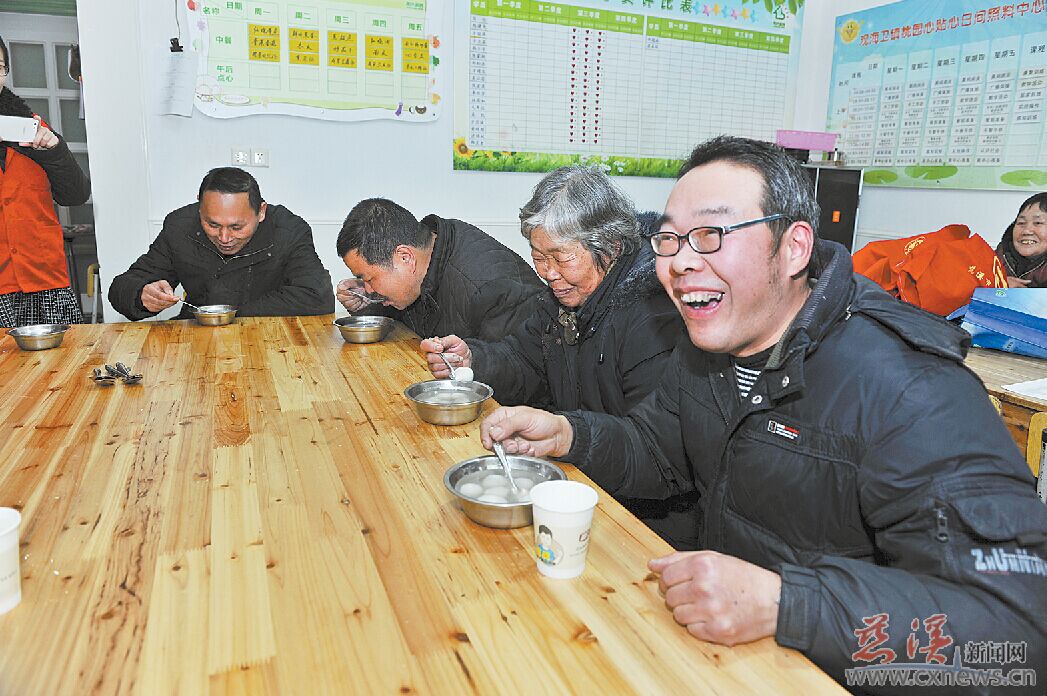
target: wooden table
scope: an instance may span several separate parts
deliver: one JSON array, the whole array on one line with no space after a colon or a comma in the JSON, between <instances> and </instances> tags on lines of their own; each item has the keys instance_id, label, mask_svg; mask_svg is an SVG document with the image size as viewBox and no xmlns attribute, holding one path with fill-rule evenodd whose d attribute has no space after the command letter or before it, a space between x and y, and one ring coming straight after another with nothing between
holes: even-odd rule
<instances>
[{"instance_id":1,"label":"wooden table","mask_svg":"<svg viewBox=\"0 0 1047 696\"><path fill-rule=\"evenodd\" d=\"M1036 416L1038 429L1047 427L1046 417L1035 414L1047 412L1047 401L1029 398L1003 389L1003 385L1039 379L1047 377L1047 360L1040 359L993 350L974 347L970 351L965 362L982 380L988 392L999 400L1001 415L1012 436L1022 453L1028 457L1030 426L1032 419ZM1035 451L1029 460L1034 472L1038 469L1039 451L1037 445L1039 438L1035 436L1032 441Z\"/></svg>"},{"instance_id":2,"label":"wooden table","mask_svg":"<svg viewBox=\"0 0 1047 696\"><path fill-rule=\"evenodd\" d=\"M0 619L0 694L208 693L355 694L393 693L817 694L843 691L799 653L778 647L771 639L731 649L697 641L673 622L644 563L669 547L601 490L586 573L572 581L545 579L535 571L531 528L508 531L483 528L465 518L441 483L449 465L481 453L477 421L460 427L437 427L420 422L401 393L406 385L428 377L414 336L400 327L381 345L345 345L328 317L240 319L232 326L211 328L180 322L75 326L59 350L20 352L6 335L0 343L0 504L22 509L22 604ZM120 360L146 376L141 386L98 387L87 378L91 368ZM564 467L574 479L588 480L572 467Z\"/></svg>"}]
</instances>

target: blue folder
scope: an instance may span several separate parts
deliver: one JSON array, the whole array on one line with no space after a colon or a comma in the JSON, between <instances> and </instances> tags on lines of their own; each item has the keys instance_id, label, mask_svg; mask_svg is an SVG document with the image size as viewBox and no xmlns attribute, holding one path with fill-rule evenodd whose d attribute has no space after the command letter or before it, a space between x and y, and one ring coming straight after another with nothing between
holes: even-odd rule
<instances>
[{"instance_id":1,"label":"blue folder","mask_svg":"<svg viewBox=\"0 0 1047 696\"><path fill-rule=\"evenodd\" d=\"M969 305L954 312L952 316L963 316L962 326L973 336L973 345L1047 359L1047 288L977 288Z\"/></svg>"}]
</instances>

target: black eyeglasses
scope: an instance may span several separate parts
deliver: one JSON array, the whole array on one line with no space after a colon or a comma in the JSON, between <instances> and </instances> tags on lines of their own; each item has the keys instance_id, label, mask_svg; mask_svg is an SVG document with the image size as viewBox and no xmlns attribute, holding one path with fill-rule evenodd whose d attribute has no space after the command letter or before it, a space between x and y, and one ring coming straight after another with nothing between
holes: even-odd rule
<instances>
[{"instance_id":1,"label":"black eyeglasses","mask_svg":"<svg viewBox=\"0 0 1047 696\"><path fill-rule=\"evenodd\" d=\"M782 219L788 219L785 215L778 213L772 215L724 226L706 226L694 228L682 235L666 231L656 233L650 239L655 255L665 257L677 255L685 239L693 250L700 254L708 254L716 252L721 248L723 236L736 230L766 222Z\"/></svg>"}]
</instances>

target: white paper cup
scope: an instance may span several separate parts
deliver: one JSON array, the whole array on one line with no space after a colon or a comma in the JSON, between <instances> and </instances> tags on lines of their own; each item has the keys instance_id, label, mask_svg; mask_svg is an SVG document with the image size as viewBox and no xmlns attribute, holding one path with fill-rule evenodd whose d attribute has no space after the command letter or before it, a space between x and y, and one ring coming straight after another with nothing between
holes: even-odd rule
<instances>
[{"instance_id":1,"label":"white paper cup","mask_svg":"<svg viewBox=\"0 0 1047 696\"><path fill-rule=\"evenodd\" d=\"M20 603L21 597L19 562L19 539L18 535L21 519L20 513L15 509L0 507L0 615L8 612Z\"/></svg>"},{"instance_id":2,"label":"white paper cup","mask_svg":"<svg viewBox=\"0 0 1047 696\"><path fill-rule=\"evenodd\" d=\"M535 540L536 565L539 572L552 578L571 578L579 576L584 570L594 509L599 498L595 489L585 484L568 480L545 481L534 486L531 491Z\"/></svg>"}]
</instances>

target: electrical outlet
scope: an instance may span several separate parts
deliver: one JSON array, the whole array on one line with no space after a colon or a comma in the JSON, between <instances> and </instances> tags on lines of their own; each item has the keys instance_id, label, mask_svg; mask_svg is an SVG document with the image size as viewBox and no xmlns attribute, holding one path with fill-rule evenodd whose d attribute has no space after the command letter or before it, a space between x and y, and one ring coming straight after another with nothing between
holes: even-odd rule
<instances>
[{"instance_id":1,"label":"electrical outlet","mask_svg":"<svg viewBox=\"0 0 1047 696\"><path fill-rule=\"evenodd\" d=\"M232 165L241 166L249 166L251 162L251 157L249 149L236 148L231 149L231 161Z\"/></svg>"},{"instance_id":2,"label":"electrical outlet","mask_svg":"<svg viewBox=\"0 0 1047 696\"><path fill-rule=\"evenodd\" d=\"M258 167L269 167L269 151L266 149L251 149L251 156L250 165Z\"/></svg>"}]
</instances>

